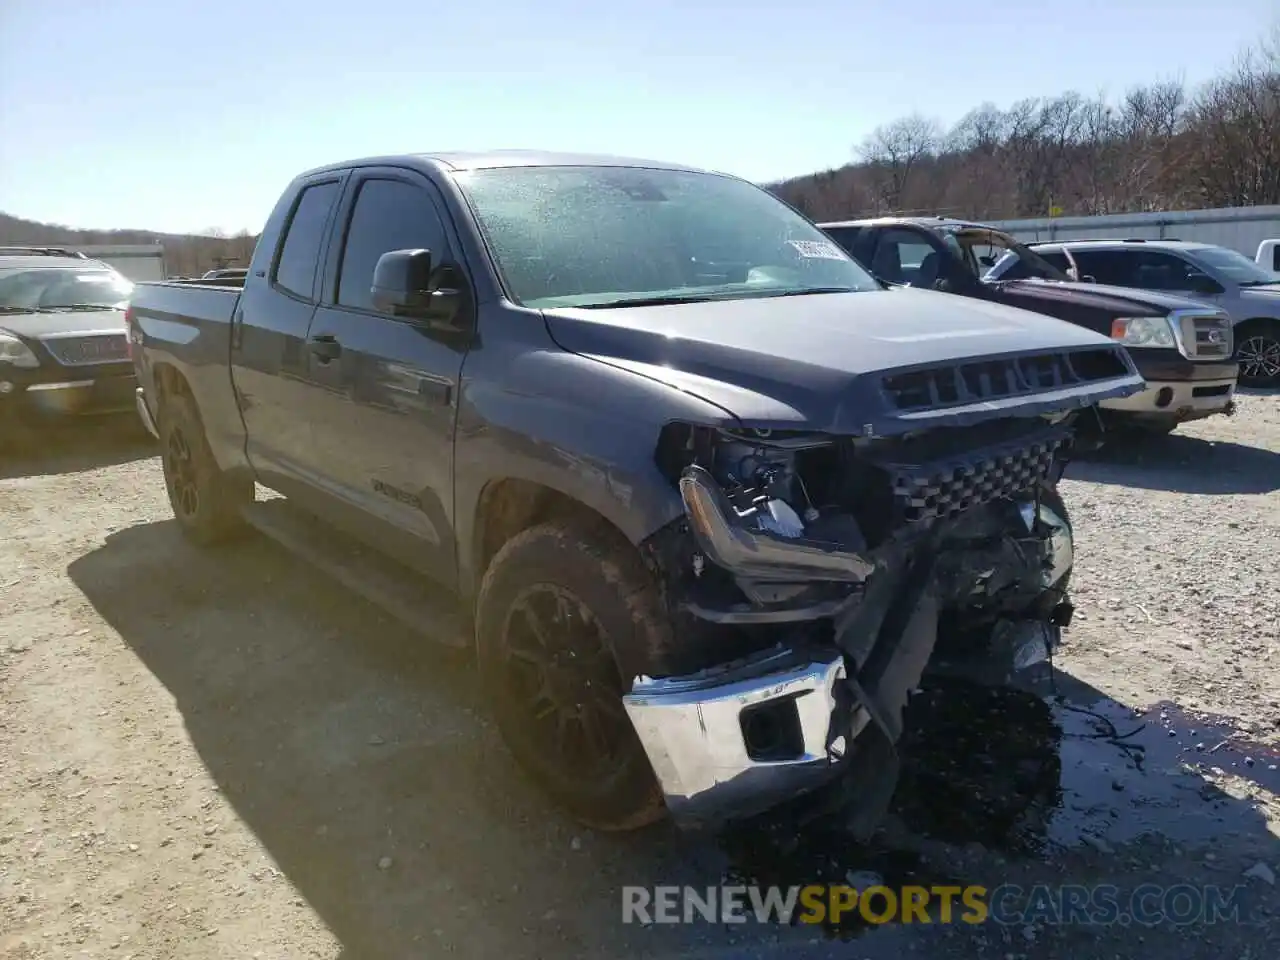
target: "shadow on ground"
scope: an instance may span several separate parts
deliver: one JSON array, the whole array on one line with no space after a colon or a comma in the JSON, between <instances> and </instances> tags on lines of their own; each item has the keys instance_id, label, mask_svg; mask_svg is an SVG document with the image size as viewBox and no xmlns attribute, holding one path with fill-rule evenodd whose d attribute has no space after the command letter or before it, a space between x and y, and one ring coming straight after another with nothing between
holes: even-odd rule
<instances>
[{"instance_id":1,"label":"shadow on ground","mask_svg":"<svg viewBox=\"0 0 1280 960\"><path fill-rule=\"evenodd\" d=\"M135 414L117 416L86 418L51 423L40 428L24 427L18 429L7 423L0 424L0 479L71 473L121 464L158 455L160 449L142 426Z\"/></svg>"},{"instance_id":2,"label":"shadow on ground","mask_svg":"<svg viewBox=\"0 0 1280 960\"><path fill-rule=\"evenodd\" d=\"M457 952L469 956L848 956L849 945L832 940L867 932L852 922L833 929L709 925L641 927L621 924L622 885L715 885L727 879L784 885L847 881L853 871L873 872L889 882L998 884L1003 862L1035 863L1077 847L1097 859L1097 843L1120 844L1146 833L1167 833L1191 844L1230 832L1264 841L1264 828L1255 810L1176 766L1172 737L1154 727L1128 737L1134 713L1077 684L1070 702L1092 706L1095 714L1077 713L1028 693L955 684L930 686L912 702L903 781L895 799L894 830L866 846L851 842L835 816L796 829L789 813L743 825L718 838L680 837L666 826L623 837L587 833L563 818L519 775L484 715L466 659L436 650L266 542L254 539L211 553L189 547L170 520L117 532L68 568L76 585L173 696L192 742L235 811L342 944L348 960ZM933 958L972 956L963 931L886 926L859 941L857 957L896 957L921 942ZM1126 869L1104 856L1093 877ZM946 852L978 850L977 861Z\"/></svg>"},{"instance_id":3,"label":"shadow on ground","mask_svg":"<svg viewBox=\"0 0 1280 960\"><path fill-rule=\"evenodd\" d=\"M1280 453L1233 442L1208 440L1176 434L1162 437L1118 434L1099 450L1071 462L1066 471L1067 479L1179 493L1219 495L1244 494L1265 494L1280 488Z\"/></svg>"}]
</instances>

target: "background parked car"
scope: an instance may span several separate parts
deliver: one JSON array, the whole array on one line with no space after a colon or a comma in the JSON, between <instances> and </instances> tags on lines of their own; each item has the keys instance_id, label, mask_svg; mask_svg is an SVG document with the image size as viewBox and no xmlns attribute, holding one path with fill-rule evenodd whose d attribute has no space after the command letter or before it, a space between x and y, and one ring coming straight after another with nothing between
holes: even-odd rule
<instances>
[{"instance_id":1,"label":"background parked car","mask_svg":"<svg viewBox=\"0 0 1280 960\"><path fill-rule=\"evenodd\" d=\"M61 248L0 248L0 424L0 435L9 430L16 422L70 414L133 412L136 381L128 356L124 309L134 285L110 266Z\"/></svg>"},{"instance_id":2,"label":"background parked car","mask_svg":"<svg viewBox=\"0 0 1280 960\"><path fill-rule=\"evenodd\" d=\"M1250 386L1274 386L1280 384L1280 274L1236 251L1215 245L1167 240L1094 240L1035 243L1030 245L1043 259L1077 278L1115 286L1165 292L1206 302L1224 310L1233 320L1240 383ZM1023 275L1025 268L1007 254L987 272L986 280L1012 280Z\"/></svg>"},{"instance_id":3,"label":"background parked car","mask_svg":"<svg viewBox=\"0 0 1280 960\"><path fill-rule=\"evenodd\" d=\"M1232 358L1230 319L1216 307L1170 294L1074 283L1066 273L1009 235L988 225L941 217L886 218L819 225L831 239L869 267L878 278L888 283L937 290L1039 312L1110 336L1127 346L1148 387L1135 396L1104 401L1101 405L1110 423L1165 434L1181 423L1231 411L1238 370ZM1005 277L994 281L982 272L1004 257L1010 258Z\"/></svg>"}]
</instances>

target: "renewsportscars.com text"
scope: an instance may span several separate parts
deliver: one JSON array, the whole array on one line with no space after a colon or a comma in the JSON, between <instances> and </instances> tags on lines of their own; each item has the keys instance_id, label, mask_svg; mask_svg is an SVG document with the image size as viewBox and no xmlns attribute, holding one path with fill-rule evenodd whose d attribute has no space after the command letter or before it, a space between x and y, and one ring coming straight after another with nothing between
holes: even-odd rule
<instances>
[{"instance_id":1,"label":"renewsportscars.com text","mask_svg":"<svg viewBox=\"0 0 1280 960\"><path fill-rule=\"evenodd\" d=\"M728 923L813 924L864 923L979 924L990 922L1005 925L1200 925L1240 921L1243 887L1144 884L1126 892L1114 885L961 886L870 886L860 890L852 886L815 884L789 887L724 886L699 888L675 886L627 886L622 889L623 923L655 924Z\"/></svg>"}]
</instances>

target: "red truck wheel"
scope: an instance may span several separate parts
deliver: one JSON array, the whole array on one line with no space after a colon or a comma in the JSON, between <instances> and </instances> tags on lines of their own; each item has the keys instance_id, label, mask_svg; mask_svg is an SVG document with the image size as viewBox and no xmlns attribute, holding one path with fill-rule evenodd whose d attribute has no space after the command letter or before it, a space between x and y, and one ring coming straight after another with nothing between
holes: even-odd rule
<instances>
[{"instance_id":1,"label":"red truck wheel","mask_svg":"<svg viewBox=\"0 0 1280 960\"><path fill-rule=\"evenodd\" d=\"M666 628L659 611L657 592L642 565L621 553L630 548L588 525L572 523L538 525L519 534L502 546L485 574L477 604L478 663L486 695L508 747L534 780L584 824L600 830L631 830L658 820L665 810L652 770L620 699L630 680L621 676L614 651L619 643L643 643L648 638L636 635Z\"/></svg>"},{"instance_id":2,"label":"red truck wheel","mask_svg":"<svg viewBox=\"0 0 1280 960\"><path fill-rule=\"evenodd\" d=\"M253 484L243 481L233 482L220 470L209 448L201 422L192 399L185 394L168 394L160 401L158 422L163 468L167 492L175 517L184 533L197 543L209 544L230 538L244 529L244 522L239 510L253 498Z\"/></svg>"}]
</instances>

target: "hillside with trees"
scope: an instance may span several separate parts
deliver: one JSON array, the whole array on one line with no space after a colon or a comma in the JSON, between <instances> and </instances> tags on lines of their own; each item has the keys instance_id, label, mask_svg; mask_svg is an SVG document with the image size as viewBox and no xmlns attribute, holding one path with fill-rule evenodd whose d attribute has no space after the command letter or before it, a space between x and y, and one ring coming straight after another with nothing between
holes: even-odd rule
<instances>
[{"instance_id":1,"label":"hillside with trees","mask_svg":"<svg viewBox=\"0 0 1280 960\"><path fill-rule=\"evenodd\" d=\"M855 163L769 185L770 189L816 220L848 219L891 212L941 214L991 220L1058 215L1090 215L1280 203L1280 26L1226 73L1194 91L1177 81L1158 82L1128 91L1118 102L1069 91L1055 98L1022 100L1003 110L989 103L975 109L949 129L922 113L905 117L873 131L857 148Z\"/></svg>"},{"instance_id":2,"label":"hillside with trees","mask_svg":"<svg viewBox=\"0 0 1280 960\"><path fill-rule=\"evenodd\" d=\"M162 244L165 253L166 272L171 276L192 276L220 266L247 265L257 237L246 232L229 236L212 230L208 235L173 234L136 229L102 230L86 230L28 220L0 213L0 245L98 245Z\"/></svg>"}]
</instances>

